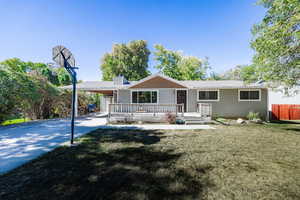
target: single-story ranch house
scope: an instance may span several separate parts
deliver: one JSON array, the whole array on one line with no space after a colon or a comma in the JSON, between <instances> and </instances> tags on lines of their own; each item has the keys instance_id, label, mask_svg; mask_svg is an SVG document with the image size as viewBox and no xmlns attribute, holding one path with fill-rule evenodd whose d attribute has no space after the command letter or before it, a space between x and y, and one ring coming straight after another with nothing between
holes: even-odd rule
<instances>
[{"instance_id":1,"label":"single-story ranch house","mask_svg":"<svg viewBox=\"0 0 300 200\"><path fill-rule=\"evenodd\" d=\"M262 83L247 84L242 81L231 80L209 81L192 80L180 81L176 80L161 74L153 74L139 81L128 81L121 77L117 77L112 81L89 81L77 84L77 89L80 90L99 93L103 94L100 108L102 112L135 113L147 112L156 113L176 112L189 113L195 113L203 111L201 107L209 105L209 110L213 117L246 117L250 111L259 112L262 118L266 118L268 114L268 88ZM64 88L70 88L68 85Z\"/></svg>"}]
</instances>

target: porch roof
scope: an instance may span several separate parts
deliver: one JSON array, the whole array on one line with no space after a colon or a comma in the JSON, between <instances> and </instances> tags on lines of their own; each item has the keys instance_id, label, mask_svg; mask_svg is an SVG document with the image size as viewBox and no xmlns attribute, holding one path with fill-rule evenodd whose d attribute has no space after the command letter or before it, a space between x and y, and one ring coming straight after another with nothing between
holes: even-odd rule
<instances>
[{"instance_id":1,"label":"porch roof","mask_svg":"<svg viewBox=\"0 0 300 200\"><path fill-rule=\"evenodd\" d=\"M103 91L111 90L115 90L119 89L126 88L134 83L135 81L132 82L128 84L124 85L115 85L113 81L87 81L79 83L76 85L77 89L87 91L94 91L105 90ZM65 89L72 89L72 85L67 85L69 86L63 86L60 88Z\"/></svg>"}]
</instances>

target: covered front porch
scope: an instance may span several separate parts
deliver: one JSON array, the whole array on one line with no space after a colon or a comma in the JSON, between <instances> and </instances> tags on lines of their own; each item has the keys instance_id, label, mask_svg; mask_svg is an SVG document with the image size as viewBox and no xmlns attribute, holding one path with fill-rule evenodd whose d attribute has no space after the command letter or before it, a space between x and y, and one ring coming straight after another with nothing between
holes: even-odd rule
<instances>
[{"instance_id":1,"label":"covered front porch","mask_svg":"<svg viewBox=\"0 0 300 200\"><path fill-rule=\"evenodd\" d=\"M82 91L98 93L102 94L100 98L100 112L107 113L109 121L114 119L122 121L133 121L164 122L169 117L184 120L194 121L199 121L212 118L212 103L197 102L197 90L190 88L184 84L168 77L160 75L152 75L141 80L128 82L121 77L116 77L113 81L85 82L78 84L77 89Z\"/></svg>"},{"instance_id":2,"label":"covered front porch","mask_svg":"<svg viewBox=\"0 0 300 200\"><path fill-rule=\"evenodd\" d=\"M184 112L184 104L145 104L133 103L129 104L123 103L109 103L108 106L108 121L111 122L153 122L151 123L158 122L163 122L167 121L167 116L175 116L176 120L180 120L187 125L187 122L191 124L194 123L199 123L206 122L211 120L212 112L212 108L211 104L207 103L202 103L198 105L197 112Z\"/></svg>"},{"instance_id":3,"label":"covered front porch","mask_svg":"<svg viewBox=\"0 0 300 200\"><path fill-rule=\"evenodd\" d=\"M120 91L114 90L91 90L83 89L79 88L78 91L81 91L101 94L100 99L100 113L106 114L108 122L144 122L157 123L166 122L167 115L174 115L176 119L184 121L190 123L200 124L204 122L210 121L212 117L212 103L197 103L195 111L191 112L186 109L186 104L180 103L181 104L173 103L118 103L123 96L119 96ZM76 106L78 101L75 101Z\"/></svg>"}]
</instances>

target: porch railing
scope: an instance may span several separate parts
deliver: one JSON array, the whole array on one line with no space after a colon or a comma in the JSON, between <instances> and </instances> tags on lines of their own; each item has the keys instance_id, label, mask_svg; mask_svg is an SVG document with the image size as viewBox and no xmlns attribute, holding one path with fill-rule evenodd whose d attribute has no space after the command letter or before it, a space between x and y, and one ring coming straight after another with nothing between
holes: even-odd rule
<instances>
[{"instance_id":1,"label":"porch railing","mask_svg":"<svg viewBox=\"0 0 300 200\"><path fill-rule=\"evenodd\" d=\"M136 103L131 104L118 103L114 104L109 104L108 114L109 118L113 113L125 113L129 114L146 113L151 113L155 116L156 114L163 113L168 113L168 112L177 114L176 115L176 116L180 113L183 117L184 113L184 104L134 104Z\"/></svg>"},{"instance_id":2,"label":"porch railing","mask_svg":"<svg viewBox=\"0 0 300 200\"><path fill-rule=\"evenodd\" d=\"M197 112L200 113L201 117L212 117L212 104L210 103L198 103L197 108Z\"/></svg>"}]
</instances>

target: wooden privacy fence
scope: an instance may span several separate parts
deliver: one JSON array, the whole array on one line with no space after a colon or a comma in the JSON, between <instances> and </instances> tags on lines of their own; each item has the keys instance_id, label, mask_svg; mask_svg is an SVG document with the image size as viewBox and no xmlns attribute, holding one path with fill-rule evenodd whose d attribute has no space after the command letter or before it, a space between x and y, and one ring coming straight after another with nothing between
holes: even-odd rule
<instances>
[{"instance_id":1,"label":"wooden privacy fence","mask_svg":"<svg viewBox=\"0 0 300 200\"><path fill-rule=\"evenodd\" d=\"M170 112L176 114L181 113L183 117L184 110L183 109L184 104L138 104L132 103L134 104L128 104L119 103L115 104L109 104L109 110L108 112L109 118L112 113L125 113L129 114L140 113L153 113L154 116L157 113L166 113Z\"/></svg>"},{"instance_id":2,"label":"wooden privacy fence","mask_svg":"<svg viewBox=\"0 0 300 200\"><path fill-rule=\"evenodd\" d=\"M272 104L272 119L275 120L300 120L300 104Z\"/></svg>"}]
</instances>

